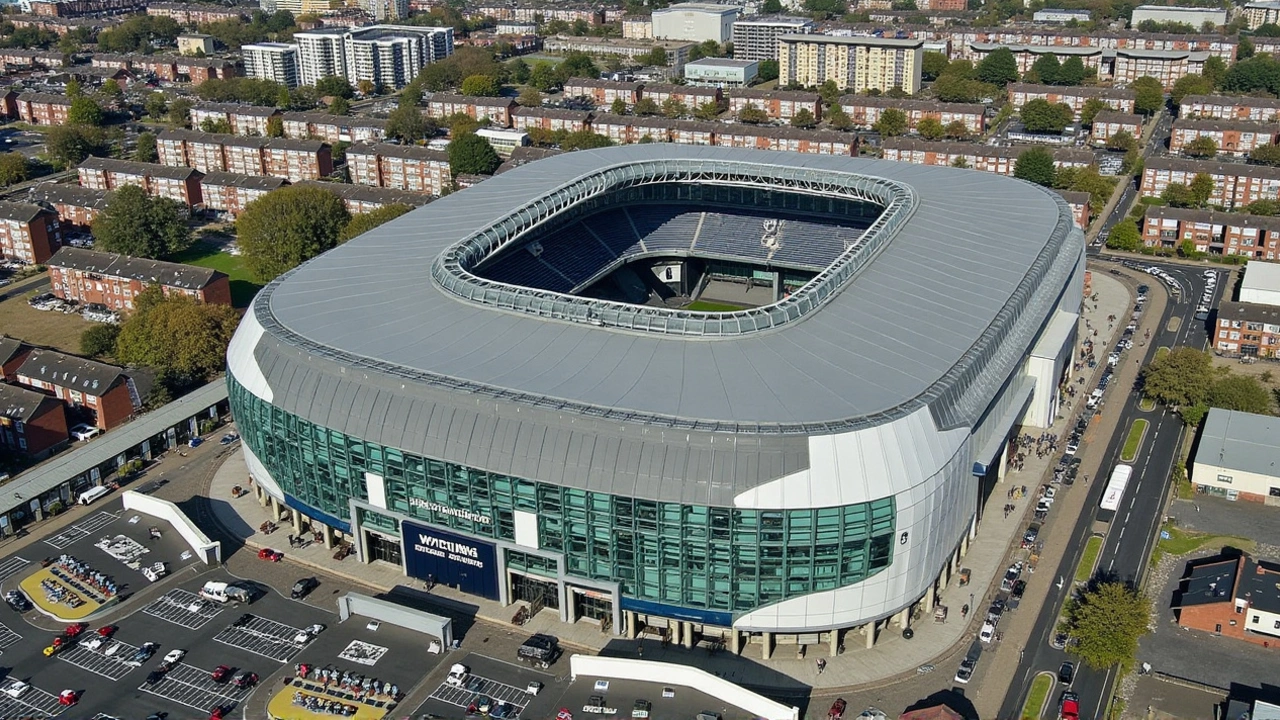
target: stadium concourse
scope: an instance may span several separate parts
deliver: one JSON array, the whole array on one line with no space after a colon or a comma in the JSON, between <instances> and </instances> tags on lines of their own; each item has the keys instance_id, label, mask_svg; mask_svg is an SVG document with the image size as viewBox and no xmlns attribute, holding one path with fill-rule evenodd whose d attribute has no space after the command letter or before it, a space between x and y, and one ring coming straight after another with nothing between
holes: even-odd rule
<instances>
[{"instance_id":1,"label":"stadium concourse","mask_svg":"<svg viewBox=\"0 0 1280 720\"><path fill-rule=\"evenodd\" d=\"M1083 277L1083 239L1061 197L1026 182L979 173L868 160L700 147L647 145L566 154L530 164L423 207L279 277L257 296L228 352L230 394L249 474L271 512L352 543L361 559L509 608L518 604L623 636L659 635L673 645L720 644L736 653L756 644L765 659L814 644L832 655L929 617L975 539L1006 468L1007 439L1055 419L1077 332ZM710 281L766 290L743 307L700 312L692 304Z\"/></svg>"}]
</instances>

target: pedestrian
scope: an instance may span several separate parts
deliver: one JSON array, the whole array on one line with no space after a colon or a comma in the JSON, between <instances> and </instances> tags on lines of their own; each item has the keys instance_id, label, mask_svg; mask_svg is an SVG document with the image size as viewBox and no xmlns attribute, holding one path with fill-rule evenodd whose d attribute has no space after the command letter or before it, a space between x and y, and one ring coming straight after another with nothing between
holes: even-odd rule
<instances>
[{"instance_id":1,"label":"pedestrian","mask_svg":"<svg viewBox=\"0 0 1280 720\"><path fill-rule=\"evenodd\" d=\"M821 675L825 671L826 663L825 659L819 657L816 662L817 666L818 674Z\"/></svg>"},{"instance_id":2,"label":"pedestrian","mask_svg":"<svg viewBox=\"0 0 1280 720\"><path fill-rule=\"evenodd\" d=\"M288 534L288 539L290 547L295 547L295 536L291 534L289 536Z\"/></svg>"}]
</instances>

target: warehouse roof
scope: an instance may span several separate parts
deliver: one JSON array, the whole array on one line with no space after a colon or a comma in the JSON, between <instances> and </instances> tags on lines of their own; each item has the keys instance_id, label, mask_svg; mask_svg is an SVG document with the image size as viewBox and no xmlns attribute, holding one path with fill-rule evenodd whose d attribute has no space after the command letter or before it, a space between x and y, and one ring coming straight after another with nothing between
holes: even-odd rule
<instances>
[{"instance_id":1,"label":"warehouse roof","mask_svg":"<svg viewBox=\"0 0 1280 720\"><path fill-rule=\"evenodd\" d=\"M1280 449L1276 444L1276 438L1280 436L1280 417L1212 408L1206 418L1196 455L1196 463L1257 474L1267 477L1280 477Z\"/></svg>"}]
</instances>

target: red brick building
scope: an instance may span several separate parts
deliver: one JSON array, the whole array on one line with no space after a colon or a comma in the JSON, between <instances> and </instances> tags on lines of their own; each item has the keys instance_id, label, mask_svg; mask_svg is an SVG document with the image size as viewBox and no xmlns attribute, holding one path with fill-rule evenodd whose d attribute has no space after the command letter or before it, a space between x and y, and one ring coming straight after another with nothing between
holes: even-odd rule
<instances>
[{"instance_id":1,"label":"red brick building","mask_svg":"<svg viewBox=\"0 0 1280 720\"><path fill-rule=\"evenodd\" d=\"M1216 333L1214 339L1214 348L1220 355L1257 357L1280 360L1280 306L1251 302L1222 301L1219 305L1216 316ZM1272 493L1264 497L1243 497L1242 499L1254 501L1271 502Z\"/></svg>"},{"instance_id":2,"label":"red brick building","mask_svg":"<svg viewBox=\"0 0 1280 720\"><path fill-rule=\"evenodd\" d=\"M287 112L282 114L284 136L293 139L320 140L331 144L339 142L353 143L364 142L379 142L385 139L386 120L372 118L341 116L318 112Z\"/></svg>"},{"instance_id":3,"label":"red brick building","mask_svg":"<svg viewBox=\"0 0 1280 720\"><path fill-rule=\"evenodd\" d=\"M589 128L592 117L592 112L558 108L532 107L518 107L512 109L512 128L527 131L533 129L552 131L578 132Z\"/></svg>"},{"instance_id":4,"label":"red brick building","mask_svg":"<svg viewBox=\"0 0 1280 720\"><path fill-rule=\"evenodd\" d=\"M1192 241L1197 251L1217 255L1239 255L1255 259L1274 260L1280 258L1280 217L1156 206L1146 208L1142 229L1143 244L1148 247L1176 250L1184 241Z\"/></svg>"},{"instance_id":5,"label":"red brick building","mask_svg":"<svg viewBox=\"0 0 1280 720\"><path fill-rule=\"evenodd\" d=\"M55 399L39 392L8 384L0 384L0 449L32 460L41 461L69 444L69 433L64 406Z\"/></svg>"},{"instance_id":6,"label":"red brick building","mask_svg":"<svg viewBox=\"0 0 1280 720\"><path fill-rule=\"evenodd\" d=\"M270 175L294 181L327 177L334 172L330 145L320 141L230 135L175 129L162 131L157 139L157 151L160 162L169 167L191 167L203 172L221 171L244 175Z\"/></svg>"},{"instance_id":7,"label":"red brick building","mask_svg":"<svg viewBox=\"0 0 1280 720\"><path fill-rule=\"evenodd\" d=\"M1100 111L1095 115L1091 130L1091 142L1096 145L1105 145L1112 137L1121 132L1126 132L1136 140L1140 140L1142 136L1142 118L1136 115L1113 111Z\"/></svg>"},{"instance_id":8,"label":"red brick building","mask_svg":"<svg viewBox=\"0 0 1280 720\"><path fill-rule=\"evenodd\" d=\"M655 142L670 142L672 129L678 121L660 117L645 117L625 115L618 115L600 112L593 116L591 127L594 133L607 137L619 144L631 144L639 142L646 137Z\"/></svg>"},{"instance_id":9,"label":"red brick building","mask_svg":"<svg viewBox=\"0 0 1280 720\"><path fill-rule=\"evenodd\" d=\"M621 99L629 109L641 98L644 87L644 83L632 82L624 82L587 78L571 78L564 83L563 91L565 98L588 98L599 108L609 108L616 99Z\"/></svg>"},{"instance_id":10,"label":"red brick building","mask_svg":"<svg viewBox=\"0 0 1280 720\"><path fill-rule=\"evenodd\" d=\"M351 214L361 214L390 205L407 205L415 208L428 202L432 199L425 194L359 185L351 185L339 183L305 180L295 184L299 186L320 188L335 194L343 201L346 208Z\"/></svg>"},{"instance_id":11,"label":"red brick building","mask_svg":"<svg viewBox=\"0 0 1280 720\"><path fill-rule=\"evenodd\" d=\"M1172 606L1180 626L1265 646L1280 642L1280 565L1241 554L1237 557L1221 557L1188 563L1189 570L1174 594Z\"/></svg>"},{"instance_id":12,"label":"red brick building","mask_svg":"<svg viewBox=\"0 0 1280 720\"><path fill-rule=\"evenodd\" d=\"M62 401L67 408L71 426L83 421L106 431L123 424L142 406L141 398L133 381L122 368L50 350L34 349L17 371L16 378L18 384L44 393Z\"/></svg>"},{"instance_id":13,"label":"red brick building","mask_svg":"<svg viewBox=\"0 0 1280 720\"><path fill-rule=\"evenodd\" d=\"M1007 86L1008 100L1019 111L1026 102L1035 99L1043 99L1052 104L1064 103L1071 107L1077 120L1085 103L1090 99L1095 98L1104 102L1114 110L1124 113L1133 114L1136 94L1132 89L1080 86L1076 87L1040 85L1021 83L1011 83Z\"/></svg>"},{"instance_id":14,"label":"red brick building","mask_svg":"<svg viewBox=\"0 0 1280 720\"><path fill-rule=\"evenodd\" d=\"M660 107L669 100L679 103L691 111L709 102L720 104L722 100L722 94L720 88L655 83L645 85L641 92L641 97L652 101Z\"/></svg>"},{"instance_id":15,"label":"red brick building","mask_svg":"<svg viewBox=\"0 0 1280 720\"><path fill-rule=\"evenodd\" d=\"M495 127L506 128L511 127L511 112L517 105L512 98L475 97L446 93L435 93L427 102L427 116L434 118L446 118L460 114L479 120L488 119Z\"/></svg>"},{"instance_id":16,"label":"red brick building","mask_svg":"<svg viewBox=\"0 0 1280 720\"><path fill-rule=\"evenodd\" d=\"M205 303L231 305L228 276L211 269L70 247L64 247L48 261L52 293L57 297L85 304L97 303L116 311L133 309L133 298L149 287L159 285L166 296L183 296Z\"/></svg>"},{"instance_id":17,"label":"red brick building","mask_svg":"<svg viewBox=\"0 0 1280 720\"><path fill-rule=\"evenodd\" d=\"M1089 193L1073 191L1057 190L1058 194L1062 196L1071 208L1076 224L1083 230L1087 230L1091 219L1091 197Z\"/></svg>"},{"instance_id":18,"label":"red brick building","mask_svg":"<svg viewBox=\"0 0 1280 720\"><path fill-rule=\"evenodd\" d=\"M18 28L31 28L50 32L62 37L70 32L83 29L94 35L101 30L111 26L115 22L104 18L85 17L81 18L65 18L53 16L21 15L5 16L8 21Z\"/></svg>"},{"instance_id":19,"label":"red brick building","mask_svg":"<svg viewBox=\"0 0 1280 720\"><path fill-rule=\"evenodd\" d=\"M1241 208L1259 199L1277 200L1280 196L1280 168L1255 165L1218 163L1211 161L1200 161L1163 157L1152 157L1145 162L1140 189L1140 197L1159 197L1170 184L1180 183L1189 185L1197 174L1206 174L1214 180L1214 190L1208 203L1231 209Z\"/></svg>"},{"instance_id":20,"label":"red brick building","mask_svg":"<svg viewBox=\"0 0 1280 720\"><path fill-rule=\"evenodd\" d=\"M31 14L44 16L71 17L114 15L130 14L146 9L146 0L31 0Z\"/></svg>"},{"instance_id":21,"label":"red brick building","mask_svg":"<svg viewBox=\"0 0 1280 720\"><path fill-rule=\"evenodd\" d=\"M249 136L267 136L270 119L281 114L277 108L229 103L202 103L192 107L189 114L191 127L200 130L206 121L216 122L225 121L233 134Z\"/></svg>"},{"instance_id":22,"label":"red brick building","mask_svg":"<svg viewBox=\"0 0 1280 720\"><path fill-rule=\"evenodd\" d=\"M92 189L75 185L49 182L43 183L32 190L30 197L31 201L56 212L61 226L88 229L93 221L105 208L110 196L109 191Z\"/></svg>"},{"instance_id":23,"label":"red brick building","mask_svg":"<svg viewBox=\"0 0 1280 720\"><path fill-rule=\"evenodd\" d=\"M882 140L883 157L887 160L927 165L955 166L1005 175L1012 175L1017 158L1032 146L991 146L974 143L925 141L916 139L895 137ZM1086 150L1057 148L1048 150L1053 154L1056 167L1089 167L1097 160L1091 151Z\"/></svg>"},{"instance_id":24,"label":"red brick building","mask_svg":"<svg viewBox=\"0 0 1280 720\"><path fill-rule=\"evenodd\" d=\"M4 382L11 383L15 382L18 368L24 363L30 353L34 348L19 340L5 336L0 336L0 375Z\"/></svg>"},{"instance_id":25,"label":"red brick building","mask_svg":"<svg viewBox=\"0 0 1280 720\"><path fill-rule=\"evenodd\" d=\"M197 86L210 79L227 79L237 77L239 73L235 61L217 58L202 58L182 56L172 58L174 77L174 81L188 83Z\"/></svg>"},{"instance_id":26,"label":"red brick building","mask_svg":"<svg viewBox=\"0 0 1280 720\"><path fill-rule=\"evenodd\" d=\"M63 56L60 52L15 48L0 49L0 70L6 73L32 69L46 69L59 68L63 66Z\"/></svg>"},{"instance_id":27,"label":"red brick building","mask_svg":"<svg viewBox=\"0 0 1280 720\"><path fill-rule=\"evenodd\" d=\"M139 185L152 197L163 197L174 200L190 207L200 204L202 200L200 182L202 173L189 167L169 167L164 165L90 156L78 167L79 181L83 187L99 190L114 190L124 185Z\"/></svg>"},{"instance_id":28,"label":"red brick building","mask_svg":"<svg viewBox=\"0 0 1280 720\"><path fill-rule=\"evenodd\" d=\"M58 216L55 212L33 204L0 201L0 258L30 264L40 264L46 262L61 245L62 237Z\"/></svg>"},{"instance_id":29,"label":"red brick building","mask_svg":"<svg viewBox=\"0 0 1280 720\"><path fill-rule=\"evenodd\" d=\"M201 179L202 193L205 209L226 214L233 218L237 217L249 203L286 184L285 179L279 177L242 175L218 171L210 171Z\"/></svg>"},{"instance_id":30,"label":"red brick building","mask_svg":"<svg viewBox=\"0 0 1280 720\"><path fill-rule=\"evenodd\" d=\"M761 90L749 88L725 89L724 96L728 105L728 111L735 116L748 106L764 111L773 120L789 120L802 109L807 110L816 118L822 118L822 103L819 95L811 92L779 90Z\"/></svg>"},{"instance_id":31,"label":"red brick building","mask_svg":"<svg viewBox=\"0 0 1280 720\"><path fill-rule=\"evenodd\" d=\"M717 146L848 156L853 156L857 154L858 140L856 134L817 130L806 130L788 127L754 127L742 124L720 126L716 133L715 142Z\"/></svg>"},{"instance_id":32,"label":"red brick building","mask_svg":"<svg viewBox=\"0 0 1280 720\"><path fill-rule=\"evenodd\" d=\"M287 179L292 182L308 179L318 179L331 176L334 171L330 145L317 140L296 140L284 138L274 138L267 141L263 149L264 174Z\"/></svg>"},{"instance_id":33,"label":"red brick building","mask_svg":"<svg viewBox=\"0 0 1280 720\"><path fill-rule=\"evenodd\" d=\"M1276 122L1280 117L1280 99L1243 96L1187 95L1179 105L1179 118L1183 119L1192 118L1262 122Z\"/></svg>"},{"instance_id":34,"label":"red brick building","mask_svg":"<svg viewBox=\"0 0 1280 720\"><path fill-rule=\"evenodd\" d=\"M986 106L981 104L947 103L928 100L899 99L861 95L847 95L840 98L839 102L842 109L851 119L855 127L869 129L878 122L884 110L892 108L903 112L907 118L909 130L916 130L919 122L927 117L938 120L944 127L954 122L963 123L969 136L984 133Z\"/></svg>"},{"instance_id":35,"label":"red brick building","mask_svg":"<svg viewBox=\"0 0 1280 720\"><path fill-rule=\"evenodd\" d=\"M440 195L451 186L451 172L447 153L421 147L384 144L360 144L349 147L346 154L350 179L353 184Z\"/></svg>"},{"instance_id":36,"label":"red brick building","mask_svg":"<svg viewBox=\"0 0 1280 720\"><path fill-rule=\"evenodd\" d=\"M215 5L167 2L148 2L146 11L148 15L172 18L181 25L198 25L227 20L242 20L246 18L246 13L239 9Z\"/></svg>"},{"instance_id":37,"label":"red brick building","mask_svg":"<svg viewBox=\"0 0 1280 720\"><path fill-rule=\"evenodd\" d=\"M71 104L71 100L64 95L56 95L45 93L32 92L19 94L16 100L18 117L23 121L35 125L66 125Z\"/></svg>"},{"instance_id":38,"label":"red brick building","mask_svg":"<svg viewBox=\"0 0 1280 720\"><path fill-rule=\"evenodd\" d=\"M1173 121L1169 148L1171 153L1181 153L1186 145L1202 137L1214 139L1218 149L1218 154L1239 157L1245 156L1258 147L1274 143L1280 129L1273 124L1241 120L1231 120L1188 118L1178 118Z\"/></svg>"}]
</instances>

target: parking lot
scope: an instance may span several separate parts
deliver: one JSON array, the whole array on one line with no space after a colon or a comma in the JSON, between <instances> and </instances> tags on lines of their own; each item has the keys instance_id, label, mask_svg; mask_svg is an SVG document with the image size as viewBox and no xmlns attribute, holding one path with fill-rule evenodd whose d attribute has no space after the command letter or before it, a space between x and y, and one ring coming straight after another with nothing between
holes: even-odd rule
<instances>
[{"instance_id":1,"label":"parking lot","mask_svg":"<svg viewBox=\"0 0 1280 720\"><path fill-rule=\"evenodd\" d=\"M48 692L32 685L16 699L6 694L0 694L0 718L54 717L68 708L59 704L56 694Z\"/></svg>"},{"instance_id":2,"label":"parking lot","mask_svg":"<svg viewBox=\"0 0 1280 720\"><path fill-rule=\"evenodd\" d=\"M152 683L144 682L138 689L205 712L219 706L229 709L242 703L252 692L252 688L238 688L229 682L217 682L212 679L211 671L192 666L185 663L180 663L164 675L158 682Z\"/></svg>"},{"instance_id":3,"label":"parking lot","mask_svg":"<svg viewBox=\"0 0 1280 720\"><path fill-rule=\"evenodd\" d=\"M12 576L22 572L30 563L30 561L15 556L6 559L0 563L0 583Z\"/></svg>"},{"instance_id":4,"label":"parking lot","mask_svg":"<svg viewBox=\"0 0 1280 720\"><path fill-rule=\"evenodd\" d=\"M55 656L60 660L113 681L118 681L138 666L129 662L138 648L134 645L114 640L106 640L94 650L84 644L76 644ZM114 648L111 654L107 655L106 650Z\"/></svg>"},{"instance_id":5,"label":"parking lot","mask_svg":"<svg viewBox=\"0 0 1280 720\"><path fill-rule=\"evenodd\" d=\"M196 593L181 589L176 589L168 592L144 608L143 612L191 630L196 630L202 627L223 611L223 607L215 602L202 599Z\"/></svg>"},{"instance_id":6,"label":"parking lot","mask_svg":"<svg viewBox=\"0 0 1280 720\"><path fill-rule=\"evenodd\" d=\"M0 650L10 647L22 639L23 636L11 629L6 625L0 623Z\"/></svg>"},{"instance_id":7,"label":"parking lot","mask_svg":"<svg viewBox=\"0 0 1280 720\"><path fill-rule=\"evenodd\" d=\"M65 549L83 538L93 534L119 519L118 515L106 511L102 511L83 520L44 540L45 543L59 550Z\"/></svg>"},{"instance_id":8,"label":"parking lot","mask_svg":"<svg viewBox=\"0 0 1280 720\"><path fill-rule=\"evenodd\" d=\"M500 681L472 674L462 688L443 683L432 693L431 698L464 708L468 707L477 696L484 696L496 701L510 704L514 710L505 717L516 718L523 712L531 697L524 688L517 688Z\"/></svg>"},{"instance_id":9,"label":"parking lot","mask_svg":"<svg viewBox=\"0 0 1280 720\"><path fill-rule=\"evenodd\" d=\"M309 642L295 643L294 639L300 633L301 629L252 614L246 614L216 635L213 640L235 647L284 663L295 657Z\"/></svg>"}]
</instances>

